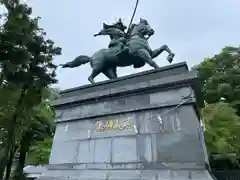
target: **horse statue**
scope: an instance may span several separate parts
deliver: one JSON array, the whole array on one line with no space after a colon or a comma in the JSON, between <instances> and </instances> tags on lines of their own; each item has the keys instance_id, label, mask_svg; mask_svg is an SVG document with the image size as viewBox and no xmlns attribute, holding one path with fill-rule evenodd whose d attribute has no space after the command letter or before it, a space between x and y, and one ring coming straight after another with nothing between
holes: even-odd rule
<instances>
[{"instance_id":1,"label":"horse statue","mask_svg":"<svg viewBox=\"0 0 240 180\"><path fill-rule=\"evenodd\" d=\"M111 47L111 42L108 49L102 49L94 53L91 57L83 55L79 56L72 61L62 65L60 65L64 68L74 68L86 63L90 63L92 68L92 72L88 79L91 83L95 83L94 78L102 72L107 78L112 79L117 78L117 74L116 67L124 67L133 65L134 68L138 68L143 67L146 63L156 69L160 67L152 59L158 56L164 51L168 52L167 60L171 63L175 54L171 51L167 45L164 45L157 49L153 50L152 51L148 43L149 37L153 35L154 31L149 24L147 20L140 18L140 22L131 26L129 34L122 33L126 35L124 38L124 35L120 35L116 32L111 34L112 31L105 31L106 33L99 33L94 36L101 35L110 35L111 40L118 40L118 44L112 45ZM118 46L120 41L122 46ZM125 51L122 54L122 49ZM105 29L109 29L106 27L105 25ZM115 27L109 27L113 29Z\"/></svg>"}]
</instances>

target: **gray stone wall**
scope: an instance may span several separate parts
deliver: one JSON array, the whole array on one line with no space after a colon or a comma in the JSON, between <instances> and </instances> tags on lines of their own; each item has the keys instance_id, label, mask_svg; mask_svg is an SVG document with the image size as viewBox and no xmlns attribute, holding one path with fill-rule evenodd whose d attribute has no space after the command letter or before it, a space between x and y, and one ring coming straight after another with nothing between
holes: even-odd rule
<instances>
[{"instance_id":1,"label":"gray stone wall","mask_svg":"<svg viewBox=\"0 0 240 180\"><path fill-rule=\"evenodd\" d=\"M121 163L124 165L138 163L147 168L156 163L187 163L192 167L193 167L192 163L199 167L200 163L204 169L204 159L203 150L200 143L200 125L194 109L192 105L183 105L175 108L173 107L148 110L101 117L83 120L63 122L57 126L52 151L52 155L50 160L50 164L79 163L90 164L99 164L98 168L102 167L105 168L104 162L112 165ZM124 120L129 119L132 124L131 128L115 131L111 130L102 132L96 132L97 121L120 120Z\"/></svg>"},{"instance_id":2,"label":"gray stone wall","mask_svg":"<svg viewBox=\"0 0 240 180\"><path fill-rule=\"evenodd\" d=\"M193 104L195 101L195 93L191 87L180 87L180 88L165 90L149 93L144 93L146 94L139 93L121 96L119 95L114 98L103 100L97 100L89 103L85 103L75 106L69 106L62 109L56 110L57 116L56 122L60 122L72 120L76 120L94 117L104 115L104 116L119 113L124 113L128 112L133 111L145 110L153 108L163 108L167 106L173 106L181 103L186 96L188 99L188 103L192 102Z\"/></svg>"}]
</instances>

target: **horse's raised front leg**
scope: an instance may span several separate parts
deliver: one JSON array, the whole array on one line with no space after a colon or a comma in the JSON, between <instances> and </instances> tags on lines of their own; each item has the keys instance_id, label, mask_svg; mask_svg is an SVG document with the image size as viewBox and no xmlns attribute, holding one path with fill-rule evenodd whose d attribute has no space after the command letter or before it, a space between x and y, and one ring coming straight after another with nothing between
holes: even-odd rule
<instances>
[{"instance_id":1,"label":"horse's raised front leg","mask_svg":"<svg viewBox=\"0 0 240 180\"><path fill-rule=\"evenodd\" d=\"M148 64L152 67L156 69L160 67L156 64L157 63L153 61L152 58L147 50L143 49L141 49L137 52L137 56L138 56Z\"/></svg>"},{"instance_id":2,"label":"horse's raised front leg","mask_svg":"<svg viewBox=\"0 0 240 180\"><path fill-rule=\"evenodd\" d=\"M151 55L152 59L156 57L162 53L164 51L168 52L169 54L167 58L167 59L169 62L170 64L172 62L175 55L170 49L167 45L164 45L159 48L152 51Z\"/></svg>"}]
</instances>

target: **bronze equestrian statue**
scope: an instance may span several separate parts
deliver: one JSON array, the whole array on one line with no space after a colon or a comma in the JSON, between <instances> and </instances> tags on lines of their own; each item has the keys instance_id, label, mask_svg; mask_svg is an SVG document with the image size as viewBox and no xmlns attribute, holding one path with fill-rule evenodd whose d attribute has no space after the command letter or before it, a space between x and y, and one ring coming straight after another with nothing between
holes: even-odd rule
<instances>
[{"instance_id":1,"label":"bronze equestrian statue","mask_svg":"<svg viewBox=\"0 0 240 180\"><path fill-rule=\"evenodd\" d=\"M124 33L126 28L120 20L116 23L112 25L103 24L103 29L98 33L93 36L104 35L109 35L111 40L107 49L102 49L96 52L90 57L85 55L81 55L76 58L72 61L62 65L60 65L64 68L73 68L89 62L92 68L92 72L88 79L91 83L95 83L94 78L101 73L105 74L109 79L117 78L116 67L122 67L129 66L133 65L134 68L138 68L143 67L146 63L155 69L160 67L152 60L159 55L164 51L169 53L167 60L171 63L175 55L169 48L166 44L157 49L153 50L149 47L148 40L154 33L154 31L149 24L147 20L141 18L139 24L132 24L128 33Z\"/></svg>"}]
</instances>

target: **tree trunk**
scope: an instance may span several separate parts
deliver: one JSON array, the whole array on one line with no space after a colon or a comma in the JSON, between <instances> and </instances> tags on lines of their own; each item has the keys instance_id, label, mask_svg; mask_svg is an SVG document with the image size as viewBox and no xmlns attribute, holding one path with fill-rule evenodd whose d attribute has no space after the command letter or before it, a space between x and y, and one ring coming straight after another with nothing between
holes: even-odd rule
<instances>
[{"instance_id":1,"label":"tree trunk","mask_svg":"<svg viewBox=\"0 0 240 180\"><path fill-rule=\"evenodd\" d=\"M5 169L5 166L7 162L7 158L6 158L8 155L8 150L6 148L2 148L0 152L0 180L4 179L3 178L4 173Z\"/></svg>"},{"instance_id":2,"label":"tree trunk","mask_svg":"<svg viewBox=\"0 0 240 180\"><path fill-rule=\"evenodd\" d=\"M4 86L3 85L3 83L4 77L2 72L0 75L0 87Z\"/></svg>"},{"instance_id":3,"label":"tree trunk","mask_svg":"<svg viewBox=\"0 0 240 180\"><path fill-rule=\"evenodd\" d=\"M25 164L26 156L26 152L24 148L21 148L20 150L20 154L18 163L18 167L17 168L19 173L22 174L23 172L23 171Z\"/></svg>"},{"instance_id":4,"label":"tree trunk","mask_svg":"<svg viewBox=\"0 0 240 180\"><path fill-rule=\"evenodd\" d=\"M25 141L24 135L23 137L20 144L19 157L17 164L15 175L17 177L22 177L23 175L23 170L25 165L26 155L27 152L26 151L25 143L24 139Z\"/></svg>"},{"instance_id":5,"label":"tree trunk","mask_svg":"<svg viewBox=\"0 0 240 180\"><path fill-rule=\"evenodd\" d=\"M4 171L6 167L8 155L11 148L15 146L15 134L14 134L16 122L17 122L17 118L18 112L21 106L24 99L25 93L26 87L27 89L26 85L22 88L20 96L17 102L14 114L13 114L10 125L8 131L8 140L3 151L3 154L1 154L0 165L0 180L4 179L3 178Z\"/></svg>"},{"instance_id":6,"label":"tree trunk","mask_svg":"<svg viewBox=\"0 0 240 180\"><path fill-rule=\"evenodd\" d=\"M5 180L9 180L11 172L12 165L13 161L13 153L10 153L10 154L7 164L6 169Z\"/></svg>"},{"instance_id":7,"label":"tree trunk","mask_svg":"<svg viewBox=\"0 0 240 180\"><path fill-rule=\"evenodd\" d=\"M13 159L17 148L14 148L14 150L12 150L9 156L6 168L6 171L5 180L9 180L11 174L11 170L13 162Z\"/></svg>"}]
</instances>

